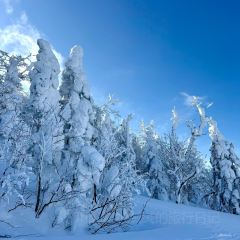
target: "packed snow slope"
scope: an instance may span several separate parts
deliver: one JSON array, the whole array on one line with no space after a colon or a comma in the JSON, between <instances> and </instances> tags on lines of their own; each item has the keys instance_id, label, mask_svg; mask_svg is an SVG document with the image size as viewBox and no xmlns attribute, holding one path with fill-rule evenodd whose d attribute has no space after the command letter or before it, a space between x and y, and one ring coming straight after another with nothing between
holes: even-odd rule
<instances>
[{"instance_id":1,"label":"packed snow slope","mask_svg":"<svg viewBox=\"0 0 240 240\"><path fill-rule=\"evenodd\" d=\"M236 240L240 240L240 216L190 206L180 205L170 202L165 202L158 200L150 200L146 208L145 216L140 223L134 226L127 232L121 232L117 233L92 235L81 229L78 230L73 233L68 233L64 231L55 229L49 229L47 226L47 219L41 218L34 222L29 220L29 214L21 209L14 213L14 216L9 216L8 221L17 228L13 228L2 224L0 224L0 232L10 234L18 239L35 240L47 240L51 239L56 240L73 240L77 239L86 240L118 240L122 239L127 240L129 239L144 240L158 239L167 240L228 240L232 239ZM136 200L136 213L143 206L147 199L143 197L138 197Z\"/></svg>"}]
</instances>

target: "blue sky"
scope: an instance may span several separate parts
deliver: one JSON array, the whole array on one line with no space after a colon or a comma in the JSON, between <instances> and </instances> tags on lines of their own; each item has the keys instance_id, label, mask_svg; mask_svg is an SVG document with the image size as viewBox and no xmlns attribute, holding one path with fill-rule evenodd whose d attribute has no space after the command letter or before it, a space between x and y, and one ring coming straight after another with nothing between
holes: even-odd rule
<instances>
[{"instance_id":1,"label":"blue sky","mask_svg":"<svg viewBox=\"0 0 240 240\"><path fill-rule=\"evenodd\" d=\"M240 7L240 1L215 0L187 1L170 0L166 1L142 0L85 0L1 0L0 7L0 29L5 30L8 26L25 25L19 32L23 31L34 38L41 36L49 40L56 50L66 57L70 48L75 44L79 44L84 48L85 56L84 61L85 71L93 93L99 102L110 93L122 101L120 108L123 114L130 112L135 113L134 126L141 118L147 121L154 119L160 131L166 130L169 126L169 121L172 107L176 106L183 123L188 118L194 117L191 110L184 104L184 100L180 93L185 92L192 95L204 96L206 102L214 102L213 106L208 110L208 114L214 117L217 121L220 129L226 137L234 142L237 146L240 138L240 115L239 111L240 97L240 35L239 31L240 19L239 11ZM201 146L206 149L210 142L204 141Z\"/></svg>"}]
</instances>

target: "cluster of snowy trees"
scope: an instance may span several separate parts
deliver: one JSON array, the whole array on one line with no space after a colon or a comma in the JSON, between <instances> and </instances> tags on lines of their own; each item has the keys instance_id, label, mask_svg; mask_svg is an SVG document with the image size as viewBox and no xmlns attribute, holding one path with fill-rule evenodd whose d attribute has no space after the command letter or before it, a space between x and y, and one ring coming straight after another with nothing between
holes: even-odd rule
<instances>
[{"instance_id":1,"label":"cluster of snowy trees","mask_svg":"<svg viewBox=\"0 0 240 240\"><path fill-rule=\"evenodd\" d=\"M217 128L217 124L212 118L205 115L205 111L199 98L193 98L192 104L199 116L199 122L188 122L189 135L188 139L182 139L177 135L178 115L174 108L172 112L172 126L171 131L163 136L158 134L152 121L148 126L142 122L138 133L130 132L131 114L123 119L115 109L115 100L111 98L102 106L96 105L90 93L83 71L83 50L78 46L73 47L62 71L49 43L39 38L38 43L39 50L34 61L28 57L16 56L0 51L0 205L9 211L13 211L18 208L31 208L36 218L40 217L44 214L48 214L53 227L58 226L71 230L78 227L78 221L87 218L89 229L93 234L102 231L112 232L120 228L126 230L131 222L137 215L134 211L134 194L144 194L157 199L174 201L178 203L190 203L240 215L240 187L239 183L240 171L240 160L234 151L233 144L225 140L223 136ZM211 152L210 167L205 163L201 153L197 150L196 141L208 130L211 141ZM23 89L23 82L30 82L30 90Z\"/></svg>"},{"instance_id":2,"label":"cluster of snowy trees","mask_svg":"<svg viewBox=\"0 0 240 240\"><path fill-rule=\"evenodd\" d=\"M159 199L175 201L176 203L193 204L200 206L207 207L220 211L236 214L240 214L240 184L239 180L240 174L240 160L235 152L233 144L225 140L218 128L216 121L206 115L203 105L199 97L192 97L192 104L199 116L198 124L190 121L186 124L189 129L189 137L185 140L180 139L177 135L178 115L174 108L172 112L172 128L170 132L164 136L159 136L156 131L153 122L146 126L142 123L140 132L135 138L133 145L136 155L136 166L138 171L146 180L148 190L151 197ZM211 142L210 152L211 154L209 167L202 155L197 148L196 142L198 138L205 134L209 135Z\"/></svg>"},{"instance_id":3,"label":"cluster of snowy trees","mask_svg":"<svg viewBox=\"0 0 240 240\"><path fill-rule=\"evenodd\" d=\"M72 48L64 69L60 75L60 67L49 43L41 39L37 43L40 48L35 61L29 62L29 57L13 56L1 51L0 88L0 140L1 144L0 153L0 204L5 205L11 211L19 207L30 208L34 211L35 217L38 218L47 213L52 220L52 226L62 225L66 229L72 230L80 218L88 218L89 228L93 233L101 230L112 231L119 227L124 228L128 226L128 222L134 217L133 208L133 197L135 186L140 183L135 166L135 157L132 147L132 137L129 130L129 118L114 123L115 114L112 114L110 104L102 106L96 106L89 92L88 86L85 80L82 63L83 53L79 45ZM29 93L25 94L22 87L23 81L30 81Z\"/></svg>"}]
</instances>

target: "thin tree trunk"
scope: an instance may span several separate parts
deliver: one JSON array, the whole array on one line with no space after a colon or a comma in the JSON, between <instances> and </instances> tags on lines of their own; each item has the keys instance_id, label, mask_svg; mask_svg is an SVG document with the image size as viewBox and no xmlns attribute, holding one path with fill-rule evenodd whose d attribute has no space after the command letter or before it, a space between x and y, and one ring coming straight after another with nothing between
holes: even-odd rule
<instances>
[{"instance_id":1,"label":"thin tree trunk","mask_svg":"<svg viewBox=\"0 0 240 240\"><path fill-rule=\"evenodd\" d=\"M37 219L39 216L39 209L41 194L41 177L39 172L37 187L37 196L35 208L35 215Z\"/></svg>"}]
</instances>

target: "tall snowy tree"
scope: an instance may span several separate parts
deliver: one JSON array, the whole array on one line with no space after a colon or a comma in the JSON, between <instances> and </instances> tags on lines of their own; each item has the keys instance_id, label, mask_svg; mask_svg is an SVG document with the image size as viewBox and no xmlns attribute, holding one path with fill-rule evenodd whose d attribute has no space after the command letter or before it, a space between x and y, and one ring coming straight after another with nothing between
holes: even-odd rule
<instances>
[{"instance_id":1,"label":"tall snowy tree","mask_svg":"<svg viewBox=\"0 0 240 240\"><path fill-rule=\"evenodd\" d=\"M93 124L94 120L93 105L93 101L89 93L89 90L84 76L82 58L83 60L83 50L78 46L74 46L71 50L69 58L66 62L62 77L62 84L60 90L61 98L61 114L64 124L64 149L62 157L62 162L69 165L72 175L67 178L73 191L79 192L79 199L69 204L73 208L78 206L82 206L77 210L89 212L89 204L93 201L95 201L96 195L96 190L99 183L100 176L105 164L105 160L92 144L94 129ZM70 212L65 222L67 222L68 228L72 228L74 215L76 215L76 210Z\"/></svg>"},{"instance_id":2,"label":"tall snowy tree","mask_svg":"<svg viewBox=\"0 0 240 240\"><path fill-rule=\"evenodd\" d=\"M16 198L12 197L12 201L18 199L24 204L24 198L20 189L27 183L28 178L27 169L25 164L27 159L26 146L27 148L27 138L29 135L29 131L21 116L22 108L25 98L21 86L20 72L18 68L22 65L23 59L17 56L10 56L5 52L4 58L0 58L3 75L2 81L0 83L0 163L1 161L0 170L0 198L7 198L8 195L14 193Z\"/></svg>"},{"instance_id":3,"label":"tall snowy tree","mask_svg":"<svg viewBox=\"0 0 240 240\"><path fill-rule=\"evenodd\" d=\"M106 163L103 173L100 180L100 185L97 190L97 196L96 201L91 211L92 220L90 224L90 228L91 232L96 233L100 231L112 232L121 229L126 229L129 225L134 216L133 211L133 195L138 186L140 178L136 173L135 164L135 154L132 147L132 138L129 132L129 125L130 117L122 121L122 125L118 126L119 118L119 114L115 111L113 109L114 102L110 98L110 102L102 107L97 107L96 112L97 112L96 125L97 132L96 137L96 145L102 155L104 156Z\"/></svg>"},{"instance_id":4,"label":"tall snowy tree","mask_svg":"<svg viewBox=\"0 0 240 240\"><path fill-rule=\"evenodd\" d=\"M37 56L29 75L31 81L29 102L26 108L26 115L25 117L31 129L31 139L32 143L29 150L32 156L32 162L31 166L35 177L34 181L36 190L34 199L35 216L39 217L45 209L53 204L63 200L67 198L64 187L65 182L64 177L61 173L60 155L62 147L62 129L58 115L60 110L59 105L60 96L58 90L59 81L58 76L60 72L59 64L48 42L40 38L37 42L39 49Z\"/></svg>"},{"instance_id":5,"label":"tall snowy tree","mask_svg":"<svg viewBox=\"0 0 240 240\"><path fill-rule=\"evenodd\" d=\"M198 105L198 102L194 102L193 106L197 108L199 114L200 120L199 126L195 127L192 122L189 126L191 133L190 137L186 140L180 140L177 135L176 129L178 120L178 118L175 108L172 112L172 129L170 134L166 136L167 148L162 147L162 158L166 160L164 162L170 181L170 198L178 203L182 203L190 201L190 197L191 193L189 192L190 188L190 184L192 184L194 179L197 177L201 169L202 160L199 153L194 145L197 138L202 135L203 125L205 126L205 116L201 111L201 104Z\"/></svg>"},{"instance_id":6,"label":"tall snowy tree","mask_svg":"<svg viewBox=\"0 0 240 240\"><path fill-rule=\"evenodd\" d=\"M1 97L0 101L1 106L0 111L0 128L1 140L9 141L13 134L13 129L18 125L20 121L20 117L21 109L24 99L22 92L20 81L18 74L18 60L11 56L8 66L6 68L6 72L4 80L0 86L0 91Z\"/></svg>"},{"instance_id":7,"label":"tall snowy tree","mask_svg":"<svg viewBox=\"0 0 240 240\"><path fill-rule=\"evenodd\" d=\"M124 151L122 155L118 160L120 165L119 167L120 175L120 179L122 182L122 204L125 204L125 208L123 212L124 217L133 215L133 200L132 198L135 191L137 190L138 184L140 184L141 179L137 174L135 160L135 153L132 144L132 135L130 132L130 125L129 125L132 118L132 116L128 115L122 122L119 130L118 135L119 148L122 148Z\"/></svg>"},{"instance_id":8,"label":"tall snowy tree","mask_svg":"<svg viewBox=\"0 0 240 240\"><path fill-rule=\"evenodd\" d=\"M211 117L209 120L209 134L211 138L212 142L211 151L211 162L213 173L213 199L212 208L217 210L231 213L236 214L240 214L240 184L239 180L240 174L240 158L236 155L233 144L224 139L223 135L222 135L217 126L217 124Z\"/></svg>"}]
</instances>

